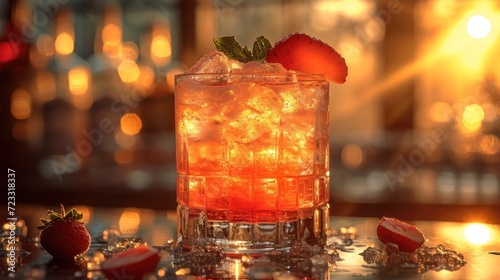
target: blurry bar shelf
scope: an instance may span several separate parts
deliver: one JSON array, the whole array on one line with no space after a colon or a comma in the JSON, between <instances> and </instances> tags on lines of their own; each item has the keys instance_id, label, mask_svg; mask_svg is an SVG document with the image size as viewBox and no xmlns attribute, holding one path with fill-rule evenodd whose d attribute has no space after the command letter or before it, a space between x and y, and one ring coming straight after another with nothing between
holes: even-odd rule
<instances>
[{"instance_id":1,"label":"blurry bar shelf","mask_svg":"<svg viewBox=\"0 0 500 280\"><path fill-rule=\"evenodd\" d=\"M334 216L369 217L394 216L401 219L416 220L420 219L442 221L473 222L486 222L494 224L500 224L500 217L498 213L498 204L486 205L435 204L391 202L380 203L352 202L342 201L334 197L330 197L330 214ZM177 205L175 190L168 189L158 186L140 190L130 190L123 186L101 187L99 192L90 192L84 189L59 189L56 193L48 192L42 188L27 191L21 188L17 189L18 199L24 203L40 203L57 205L61 203L68 205L88 205L98 207L143 207L162 210L175 210Z\"/></svg>"}]
</instances>

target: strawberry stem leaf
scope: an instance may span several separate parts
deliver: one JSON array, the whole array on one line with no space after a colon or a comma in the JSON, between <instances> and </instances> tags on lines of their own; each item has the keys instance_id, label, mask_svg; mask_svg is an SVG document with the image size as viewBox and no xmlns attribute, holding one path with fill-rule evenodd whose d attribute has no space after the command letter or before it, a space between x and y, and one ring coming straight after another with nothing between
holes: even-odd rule
<instances>
[{"instance_id":1,"label":"strawberry stem leaf","mask_svg":"<svg viewBox=\"0 0 500 280\"><path fill-rule=\"evenodd\" d=\"M70 220L72 219L77 220L81 220L83 217L83 213L79 212L74 208L73 207L70 211L66 212L62 204L61 205L61 213L57 213L52 210L47 210L48 218L49 219L40 219L42 223L42 225L41 226L37 226L36 228L41 230L49 226L53 221L63 219Z\"/></svg>"}]
</instances>

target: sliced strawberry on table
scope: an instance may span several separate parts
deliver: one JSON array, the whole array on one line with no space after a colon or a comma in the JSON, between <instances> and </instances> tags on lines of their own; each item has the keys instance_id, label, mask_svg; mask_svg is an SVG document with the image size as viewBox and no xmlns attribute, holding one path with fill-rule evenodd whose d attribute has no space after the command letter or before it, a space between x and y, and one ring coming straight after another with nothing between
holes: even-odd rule
<instances>
[{"instance_id":1,"label":"sliced strawberry on table","mask_svg":"<svg viewBox=\"0 0 500 280\"><path fill-rule=\"evenodd\" d=\"M327 80L341 84L345 82L348 73L348 69L344 58L330 46L323 42L317 39L301 33L294 33L275 44L268 52L266 58L266 62L271 63L280 63L288 70L292 70L305 73L314 74L321 74L325 76Z\"/></svg>"},{"instance_id":2,"label":"sliced strawberry on table","mask_svg":"<svg viewBox=\"0 0 500 280\"><path fill-rule=\"evenodd\" d=\"M152 248L145 246L141 246L129 249L121 252L106 260L101 266L101 270L109 280L117 279L115 280L124 279L142 279L142 277L150 273L154 272L161 258L159 252Z\"/></svg>"},{"instance_id":3,"label":"sliced strawberry on table","mask_svg":"<svg viewBox=\"0 0 500 280\"><path fill-rule=\"evenodd\" d=\"M417 227L404 222L397 219L393 218L382 217L377 227L377 235L380 241L384 244L391 243L397 245L399 250L403 252L413 252L422 245L425 241L424 235Z\"/></svg>"}]
</instances>

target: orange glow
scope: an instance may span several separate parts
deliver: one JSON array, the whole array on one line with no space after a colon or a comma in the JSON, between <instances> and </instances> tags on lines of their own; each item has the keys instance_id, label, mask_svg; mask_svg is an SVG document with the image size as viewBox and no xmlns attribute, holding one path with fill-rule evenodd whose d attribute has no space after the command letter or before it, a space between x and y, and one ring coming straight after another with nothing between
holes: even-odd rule
<instances>
[{"instance_id":1,"label":"orange glow","mask_svg":"<svg viewBox=\"0 0 500 280\"><path fill-rule=\"evenodd\" d=\"M115 59L115 58L119 57L120 51L120 45L115 44L111 44L106 42L106 43L103 44L102 51L105 56L111 59Z\"/></svg>"},{"instance_id":2,"label":"orange glow","mask_svg":"<svg viewBox=\"0 0 500 280\"><path fill-rule=\"evenodd\" d=\"M138 66L135 61L127 59L121 62L118 67L118 73L120 77L123 82L128 83L135 82L138 78L140 74L140 70Z\"/></svg>"},{"instance_id":3,"label":"orange glow","mask_svg":"<svg viewBox=\"0 0 500 280\"><path fill-rule=\"evenodd\" d=\"M482 107L476 104L472 104L467 106L464 110L462 117L462 125L465 132L474 132L478 130L481 126L482 122L484 118L484 112L482 109Z\"/></svg>"},{"instance_id":4,"label":"orange glow","mask_svg":"<svg viewBox=\"0 0 500 280\"><path fill-rule=\"evenodd\" d=\"M166 75L167 82L168 88L173 90L175 86L175 75L180 74L182 74L184 71L180 68L176 68L169 70Z\"/></svg>"},{"instance_id":5,"label":"orange glow","mask_svg":"<svg viewBox=\"0 0 500 280\"><path fill-rule=\"evenodd\" d=\"M117 131L115 135L115 140L117 144L121 147L125 149L129 149L133 147L135 144L137 139L136 135L128 135L124 133L121 131Z\"/></svg>"},{"instance_id":6,"label":"orange glow","mask_svg":"<svg viewBox=\"0 0 500 280\"><path fill-rule=\"evenodd\" d=\"M151 61L156 64L164 65L170 62L172 53L171 38L170 29L167 23L159 21L154 23L151 35L151 42L149 48Z\"/></svg>"},{"instance_id":7,"label":"orange glow","mask_svg":"<svg viewBox=\"0 0 500 280\"><path fill-rule=\"evenodd\" d=\"M135 208L129 208L124 210L119 220L119 228L121 233L124 234L130 235L135 234L138 230L141 220L140 214L140 210Z\"/></svg>"},{"instance_id":8,"label":"orange glow","mask_svg":"<svg viewBox=\"0 0 500 280\"><path fill-rule=\"evenodd\" d=\"M484 38L489 35L489 34L491 30L491 22L485 17L481 15L474 15L468 19L466 29L469 36L476 39Z\"/></svg>"},{"instance_id":9,"label":"orange glow","mask_svg":"<svg viewBox=\"0 0 500 280\"><path fill-rule=\"evenodd\" d=\"M491 232L489 228L485 225L480 223L472 223L465 227L464 234L467 241L473 244L480 245L481 245L485 244L489 242L491 238Z\"/></svg>"},{"instance_id":10,"label":"orange glow","mask_svg":"<svg viewBox=\"0 0 500 280\"><path fill-rule=\"evenodd\" d=\"M38 71L36 75L36 83L38 91L38 97L43 101L49 101L55 98L56 96L56 81L55 76L51 72L39 71Z\"/></svg>"},{"instance_id":11,"label":"orange glow","mask_svg":"<svg viewBox=\"0 0 500 280\"><path fill-rule=\"evenodd\" d=\"M497 27L500 23L498 13L495 12L495 8L491 6L492 1L477 1L476 6L470 9L468 13L458 20L455 25L444 38L440 51L445 54L456 56L458 62L466 67L462 69L473 73L480 71L483 64L487 59L488 50L494 46L497 37L500 31Z\"/></svg>"},{"instance_id":12,"label":"orange glow","mask_svg":"<svg viewBox=\"0 0 500 280\"><path fill-rule=\"evenodd\" d=\"M31 97L27 91L20 89L18 89L12 94L11 99L11 114L17 119L27 119L31 114Z\"/></svg>"},{"instance_id":13,"label":"orange glow","mask_svg":"<svg viewBox=\"0 0 500 280\"><path fill-rule=\"evenodd\" d=\"M147 66L142 66L138 69L140 69L140 73L137 82L142 88L147 89L152 89L154 84L155 79L155 75L154 70Z\"/></svg>"},{"instance_id":14,"label":"orange glow","mask_svg":"<svg viewBox=\"0 0 500 280\"><path fill-rule=\"evenodd\" d=\"M102 38L103 42L112 45L117 45L121 42L122 36L122 31L120 26L114 23L109 23L104 26L104 27L102 31Z\"/></svg>"},{"instance_id":15,"label":"orange glow","mask_svg":"<svg viewBox=\"0 0 500 280\"><path fill-rule=\"evenodd\" d=\"M479 151L484 154L489 155L493 155L500 152L500 141L496 135L488 134L482 137L479 144Z\"/></svg>"},{"instance_id":16,"label":"orange glow","mask_svg":"<svg viewBox=\"0 0 500 280\"><path fill-rule=\"evenodd\" d=\"M90 94L84 94L80 95L71 95L71 100L73 105L77 108L82 110L86 110L90 108L92 106L93 102L93 96Z\"/></svg>"},{"instance_id":17,"label":"orange glow","mask_svg":"<svg viewBox=\"0 0 500 280\"><path fill-rule=\"evenodd\" d=\"M39 36L36 42L36 47L38 51L42 54L46 56L50 56L54 54L55 50L55 46L54 48L55 43L53 38L48 35L42 35L40 36Z\"/></svg>"},{"instance_id":18,"label":"orange glow","mask_svg":"<svg viewBox=\"0 0 500 280\"><path fill-rule=\"evenodd\" d=\"M117 149L114 153L114 157L115 161L119 164L127 164L131 162L132 162L134 155L132 151L123 149Z\"/></svg>"},{"instance_id":19,"label":"orange glow","mask_svg":"<svg viewBox=\"0 0 500 280\"><path fill-rule=\"evenodd\" d=\"M127 41L120 45L119 51L119 55L121 59L137 60L139 53L139 49L136 43L129 41Z\"/></svg>"},{"instance_id":20,"label":"orange glow","mask_svg":"<svg viewBox=\"0 0 500 280\"><path fill-rule=\"evenodd\" d=\"M72 94L77 95L81 95L87 92L87 91L89 87L89 78L90 74L88 70L84 67L75 67L68 72L68 77L69 89Z\"/></svg>"},{"instance_id":21,"label":"orange glow","mask_svg":"<svg viewBox=\"0 0 500 280\"><path fill-rule=\"evenodd\" d=\"M20 141L25 141L29 139L30 133L30 128L26 122L20 121L21 122L16 122L12 129L12 133L14 138Z\"/></svg>"},{"instance_id":22,"label":"orange glow","mask_svg":"<svg viewBox=\"0 0 500 280\"><path fill-rule=\"evenodd\" d=\"M440 122L440 123L444 122L448 122L453 116L453 112L450 105L444 102L436 102L431 105L429 112L431 119L435 122Z\"/></svg>"},{"instance_id":23,"label":"orange glow","mask_svg":"<svg viewBox=\"0 0 500 280\"><path fill-rule=\"evenodd\" d=\"M120 121L121 129L124 134L130 135L134 135L138 134L142 127L142 122L138 115L134 113L128 113L123 116Z\"/></svg>"},{"instance_id":24,"label":"orange glow","mask_svg":"<svg viewBox=\"0 0 500 280\"><path fill-rule=\"evenodd\" d=\"M357 145L353 144L347 144L342 150L341 154L342 162L348 167L352 168L356 168L358 167L363 163L364 157L362 149Z\"/></svg>"},{"instance_id":25,"label":"orange glow","mask_svg":"<svg viewBox=\"0 0 500 280\"><path fill-rule=\"evenodd\" d=\"M151 51L153 55L159 58L166 58L171 56L171 51L172 53L170 40L166 37L162 35L158 35L153 38L151 45Z\"/></svg>"},{"instance_id":26,"label":"orange glow","mask_svg":"<svg viewBox=\"0 0 500 280\"><path fill-rule=\"evenodd\" d=\"M63 32L59 33L55 41L55 49L57 53L64 55L68 55L72 53L74 49L74 37L70 34L67 32Z\"/></svg>"}]
</instances>

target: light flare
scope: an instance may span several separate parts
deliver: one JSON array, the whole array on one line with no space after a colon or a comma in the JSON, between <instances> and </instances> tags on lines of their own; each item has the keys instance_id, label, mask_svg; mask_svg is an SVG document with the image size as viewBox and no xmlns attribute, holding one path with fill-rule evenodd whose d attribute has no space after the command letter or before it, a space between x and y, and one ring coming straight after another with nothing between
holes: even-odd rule
<instances>
[{"instance_id":1,"label":"light flare","mask_svg":"<svg viewBox=\"0 0 500 280\"><path fill-rule=\"evenodd\" d=\"M481 15L474 15L469 18L467 22L466 28L468 35L472 37L472 38L479 39L487 37L490 33L492 26L491 27L491 22L485 17Z\"/></svg>"},{"instance_id":2,"label":"light flare","mask_svg":"<svg viewBox=\"0 0 500 280\"><path fill-rule=\"evenodd\" d=\"M467 241L473 244L479 245L483 245L487 243L491 240L491 232L489 228L484 224L480 223L472 223L468 225L467 225L465 229L464 230L464 235Z\"/></svg>"}]
</instances>

